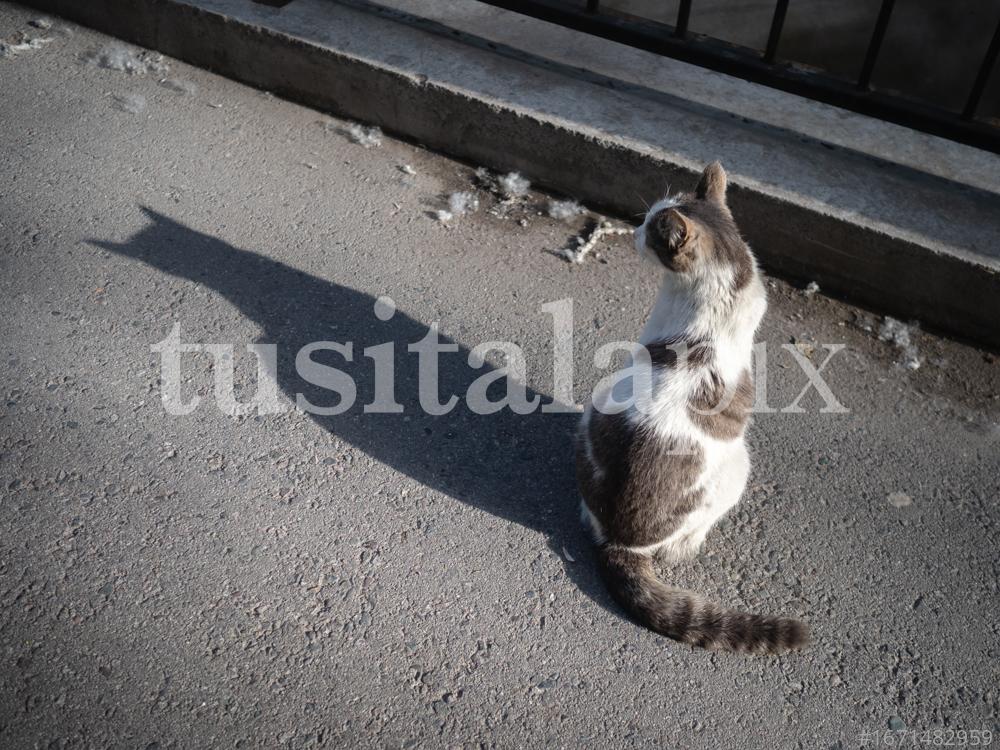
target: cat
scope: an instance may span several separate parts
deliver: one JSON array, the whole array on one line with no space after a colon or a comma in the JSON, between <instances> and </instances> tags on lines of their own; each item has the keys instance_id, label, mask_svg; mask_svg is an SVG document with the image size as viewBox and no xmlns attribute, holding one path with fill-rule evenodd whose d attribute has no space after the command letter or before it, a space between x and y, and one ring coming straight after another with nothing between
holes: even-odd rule
<instances>
[{"instance_id":1,"label":"cat","mask_svg":"<svg viewBox=\"0 0 1000 750\"><path fill-rule=\"evenodd\" d=\"M801 647L809 641L808 628L796 619L742 613L726 609L692 592L670 586L658 579L651 564L654 554L678 560L695 555L712 526L741 498L751 467L744 437L754 396L750 371L753 338L767 307L766 292L753 254L740 235L726 201L727 175L719 162L707 165L693 193L669 196L653 205L635 234L636 250L663 271L662 286L639 341L645 347L630 358L626 370L645 363L648 378L624 378L597 393L583 415L577 437L577 480L583 499L581 510L596 539L600 572L613 597L633 618L654 631L684 643L715 650L776 653Z\"/></svg>"}]
</instances>

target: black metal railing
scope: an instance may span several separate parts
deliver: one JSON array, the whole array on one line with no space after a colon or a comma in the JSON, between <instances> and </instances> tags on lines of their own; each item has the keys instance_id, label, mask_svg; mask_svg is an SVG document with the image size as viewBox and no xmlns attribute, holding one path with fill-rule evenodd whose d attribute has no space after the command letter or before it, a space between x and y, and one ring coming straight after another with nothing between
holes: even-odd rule
<instances>
[{"instance_id":1,"label":"black metal railing","mask_svg":"<svg viewBox=\"0 0 1000 750\"><path fill-rule=\"evenodd\" d=\"M854 82L825 72L778 61L777 56L789 0L777 0L764 52L688 31L692 0L680 0L675 26L648 19L602 11L599 0L480 0L486 3L648 51L673 58L956 141L1000 153L1000 121L977 117L979 106L1000 52L1000 18L960 112L898 94L872 89L872 78L893 12L895 0L882 0L859 75Z\"/></svg>"}]
</instances>

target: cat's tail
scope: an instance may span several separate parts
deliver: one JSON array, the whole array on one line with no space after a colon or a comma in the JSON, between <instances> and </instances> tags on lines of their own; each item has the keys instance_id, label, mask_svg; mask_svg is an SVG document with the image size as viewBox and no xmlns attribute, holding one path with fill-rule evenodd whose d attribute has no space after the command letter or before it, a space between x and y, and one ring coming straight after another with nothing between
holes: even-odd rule
<instances>
[{"instance_id":1,"label":"cat's tail","mask_svg":"<svg viewBox=\"0 0 1000 750\"><path fill-rule=\"evenodd\" d=\"M809 642L808 627L801 622L790 618L749 614L726 609L693 592L669 586L656 577L650 557L619 546L604 544L598 550L600 572L612 596L638 622L656 632L681 642L713 650L761 653L778 653L802 647Z\"/></svg>"}]
</instances>

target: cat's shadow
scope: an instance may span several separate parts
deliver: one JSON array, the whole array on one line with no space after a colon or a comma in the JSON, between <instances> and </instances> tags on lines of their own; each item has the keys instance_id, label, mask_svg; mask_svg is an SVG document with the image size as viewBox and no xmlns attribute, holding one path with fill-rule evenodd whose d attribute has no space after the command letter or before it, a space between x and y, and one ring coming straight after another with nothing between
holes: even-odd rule
<instances>
[{"instance_id":1,"label":"cat's shadow","mask_svg":"<svg viewBox=\"0 0 1000 750\"><path fill-rule=\"evenodd\" d=\"M603 607L618 613L596 575L591 544L579 521L578 498L573 469L573 433L578 416L566 413L514 414L509 408L487 416L470 411L464 398L471 383L491 370L489 365L476 370L468 365L469 350L459 344L457 352L439 354L439 392L442 403L453 393L460 398L454 410L442 416L430 416L420 409L417 356L405 347L426 337L429 326L398 311L386 322L374 315L375 298L201 233L150 209L142 208L150 223L123 244L95 240L91 243L120 256L138 260L159 271L203 285L226 299L263 330L259 342L278 344L278 385L293 402L299 392L315 405L334 405L339 398L334 392L310 385L295 372L295 357L303 345L319 341L353 342L352 363L332 352L318 352L312 357L350 374L358 389L353 408L336 416L311 416L321 427L387 465L426 486L478 509L545 534L550 548L577 587ZM395 399L405 409L402 414L364 413L362 405L372 403L375 387L373 363L363 355L364 348L395 341ZM552 400L528 388L527 399L539 396L544 404ZM511 560L511 566L525 566L526 560ZM572 563L565 556L566 548L574 550ZM503 393L490 391L491 399Z\"/></svg>"}]
</instances>

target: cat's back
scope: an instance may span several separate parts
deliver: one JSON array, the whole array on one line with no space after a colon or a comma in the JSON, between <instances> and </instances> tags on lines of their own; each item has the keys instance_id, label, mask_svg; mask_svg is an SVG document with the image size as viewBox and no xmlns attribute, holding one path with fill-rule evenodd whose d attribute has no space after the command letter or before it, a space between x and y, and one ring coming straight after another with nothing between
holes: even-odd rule
<instances>
[{"instance_id":1,"label":"cat's back","mask_svg":"<svg viewBox=\"0 0 1000 750\"><path fill-rule=\"evenodd\" d=\"M600 394L583 416L577 438L577 479L591 523L600 538L635 547L657 544L677 530L686 516L701 507L706 492L724 479L728 466L745 463L744 432L749 419L753 390L749 367L720 364L715 341L670 339L648 342L650 373L647 385L632 388L633 403L615 413L607 411L613 399L610 393Z\"/></svg>"}]
</instances>

